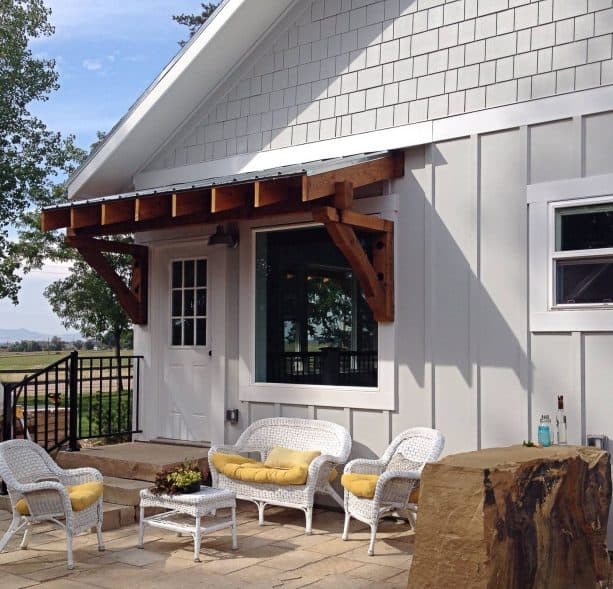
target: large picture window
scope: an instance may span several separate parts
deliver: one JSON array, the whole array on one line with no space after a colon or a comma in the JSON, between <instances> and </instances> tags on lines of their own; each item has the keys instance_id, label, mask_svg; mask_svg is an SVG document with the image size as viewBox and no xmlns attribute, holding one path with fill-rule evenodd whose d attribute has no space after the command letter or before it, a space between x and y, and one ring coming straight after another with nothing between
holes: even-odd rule
<instances>
[{"instance_id":1,"label":"large picture window","mask_svg":"<svg viewBox=\"0 0 613 589\"><path fill-rule=\"evenodd\" d=\"M259 231L256 235L256 289L255 382L377 387L377 371L378 329L356 277L344 257L331 241L325 229L317 226L287 230Z\"/></svg>"},{"instance_id":2,"label":"large picture window","mask_svg":"<svg viewBox=\"0 0 613 589\"><path fill-rule=\"evenodd\" d=\"M579 205L554 203L552 209L555 227L553 233L554 242L552 250L553 285L553 307L560 307L604 305L613 303L613 200L599 201Z\"/></svg>"}]
</instances>

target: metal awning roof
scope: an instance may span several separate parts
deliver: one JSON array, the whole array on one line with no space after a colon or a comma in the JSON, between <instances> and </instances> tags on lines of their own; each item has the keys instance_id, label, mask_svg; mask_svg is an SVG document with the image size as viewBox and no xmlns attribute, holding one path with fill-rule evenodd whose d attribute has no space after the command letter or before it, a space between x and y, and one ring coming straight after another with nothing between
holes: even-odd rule
<instances>
[{"instance_id":1,"label":"metal awning roof","mask_svg":"<svg viewBox=\"0 0 613 589\"><path fill-rule=\"evenodd\" d=\"M66 227L74 233L93 236L133 232L191 224L206 223L249 217L309 210L314 201L331 197L338 182L350 182L354 188L403 175L403 153L384 151L322 160L245 173L203 179L199 181L165 186L144 190L92 198L45 207L42 212L41 224L44 231Z\"/></svg>"}]
</instances>

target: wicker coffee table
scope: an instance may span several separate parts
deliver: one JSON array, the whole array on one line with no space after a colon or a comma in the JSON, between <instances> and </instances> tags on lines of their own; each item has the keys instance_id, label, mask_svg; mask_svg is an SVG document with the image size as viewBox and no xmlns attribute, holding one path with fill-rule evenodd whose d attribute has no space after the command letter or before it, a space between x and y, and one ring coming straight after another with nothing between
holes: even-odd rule
<instances>
[{"instance_id":1,"label":"wicker coffee table","mask_svg":"<svg viewBox=\"0 0 613 589\"><path fill-rule=\"evenodd\" d=\"M140 518L138 548L143 548L145 525L174 531L180 534L190 534L194 540L194 561L199 562L202 535L227 528L232 528L232 548L237 550L236 505L235 493L230 491L202 486L198 492L186 494L172 495L154 495L149 489L141 490L140 495ZM146 507L164 508L169 511L147 517L143 516ZM216 517L216 510L230 508L232 517L223 519Z\"/></svg>"}]
</instances>

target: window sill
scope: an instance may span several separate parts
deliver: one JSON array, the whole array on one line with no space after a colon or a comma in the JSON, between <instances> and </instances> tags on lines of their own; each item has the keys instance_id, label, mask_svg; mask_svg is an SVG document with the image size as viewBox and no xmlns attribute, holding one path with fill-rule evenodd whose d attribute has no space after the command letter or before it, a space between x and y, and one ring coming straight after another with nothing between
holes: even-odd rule
<instances>
[{"instance_id":1,"label":"window sill","mask_svg":"<svg viewBox=\"0 0 613 589\"><path fill-rule=\"evenodd\" d=\"M395 410L395 397L393 387L388 388L348 387L317 385L265 383L256 383L240 387L239 400L249 402L280 403L286 405L309 405L380 410Z\"/></svg>"},{"instance_id":2,"label":"window sill","mask_svg":"<svg viewBox=\"0 0 613 589\"><path fill-rule=\"evenodd\" d=\"M597 332L608 332L613 331L613 308L604 308L600 306L597 308L589 308L583 307L578 309L560 308L542 312L534 312L530 313L530 331L534 333L541 332L570 332L574 331Z\"/></svg>"}]
</instances>

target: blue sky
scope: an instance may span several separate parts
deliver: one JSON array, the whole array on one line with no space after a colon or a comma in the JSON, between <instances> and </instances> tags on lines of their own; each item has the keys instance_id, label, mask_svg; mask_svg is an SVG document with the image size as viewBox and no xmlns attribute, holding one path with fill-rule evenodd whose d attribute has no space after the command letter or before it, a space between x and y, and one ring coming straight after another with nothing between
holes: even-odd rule
<instances>
[{"instance_id":1,"label":"blue sky","mask_svg":"<svg viewBox=\"0 0 613 589\"><path fill-rule=\"evenodd\" d=\"M60 90L52 94L49 101L36 105L32 108L52 129L76 136L78 145L87 149L95 139L97 130L108 131L128 109L179 49L178 40L187 38L187 29L172 21L172 14L199 12L200 0L46 0L46 5L52 9L51 20L56 29L54 37L34 41L31 46L35 54L55 58L60 76ZM42 294L46 286L66 273L66 268L56 265L49 265L39 272L34 272L25 278L20 296L20 304L16 307L6 300L0 300L0 328L25 328L49 334L61 334L65 332L58 318L54 315Z\"/></svg>"}]
</instances>

